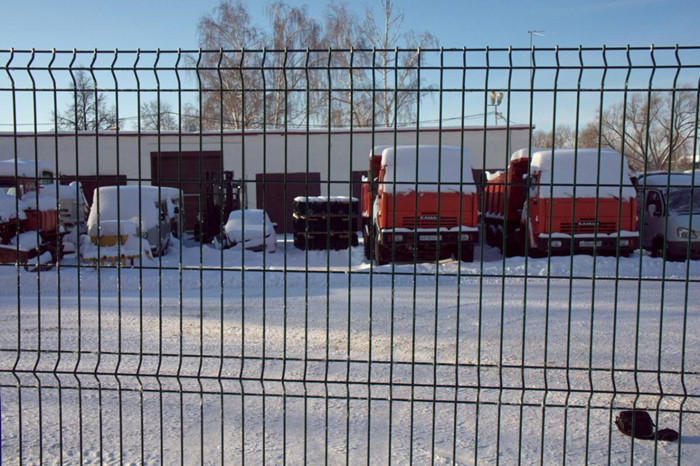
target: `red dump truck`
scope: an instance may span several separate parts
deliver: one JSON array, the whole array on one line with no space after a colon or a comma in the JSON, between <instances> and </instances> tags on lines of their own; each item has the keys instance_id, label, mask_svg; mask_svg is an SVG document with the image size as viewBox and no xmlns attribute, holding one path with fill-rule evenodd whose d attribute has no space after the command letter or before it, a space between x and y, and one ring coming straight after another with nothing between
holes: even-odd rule
<instances>
[{"instance_id":1,"label":"red dump truck","mask_svg":"<svg viewBox=\"0 0 700 466\"><path fill-rule=\"evenodd\" d=\"M21 159L0 160L0 263L19 263L25 266L37 265L44 268L60 259L62 254L62 231L58 224L58 214L55 197L42 194L41 185L53 183L53 173L43 164Z\"/></svg>"},{"instance_id":2,"label":"red dump truck","mask_svg":"<svg viewBox=\"0 0 700 466\"><path fill-rule=\"evenodd\" d=\"M629 255L638 247L638 240L635 190L630 180L626 164L621 155L612 149L547 149L519 150L512 155L507 171L488 174L484 194L484 221L487 244L501 248L507 256L524 254L526 249L532 256L539 256L576 253L616 254Z\"/></svg>"},{"instance_id":3,"label":"red dump truck","mask_svg":"<svg viewBox=\"0 0 700 466\"><path fill-rule=\"evenodd\" d=\"M368 176L363 177L362 196L362 212L365 255L369 260L373 254L376 264L384 264L394 259L420 257L444 257L452 255L468 262L473 261L474 247L479 241L477 193L472 174L471 159L466 149L443 146L378 146L370 153Z\"/></svg>"}]
</instances>

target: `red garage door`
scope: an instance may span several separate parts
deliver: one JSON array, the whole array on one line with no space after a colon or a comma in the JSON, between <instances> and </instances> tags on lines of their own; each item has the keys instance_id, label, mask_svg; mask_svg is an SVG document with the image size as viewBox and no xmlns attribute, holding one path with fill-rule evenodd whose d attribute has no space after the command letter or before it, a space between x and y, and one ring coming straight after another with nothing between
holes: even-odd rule
<instances>
[{"instance_id":1,"label":"red garage door","mask_svg":"<svg viewBox=\"0 0 700 466\"><path fill-rule=\"evenodd\" d=\"M298 196L320 196L320 172L308 173L308 184L306 173L286 173L286 184L284 173L274 173L256 174L256 205L258 209L265 209L271 220L278 225L276 231L281 234L293 231L293 199ZM286 205L287 232L284 227L285 207Z\"/></svg>"},{"instance_id":2,"label":"red garage door","mask_svg":"<svg viewBox=\"0 0 700 466\"><path fill-rule=\"evenodd\" d=\"M221 173L221 151L174 151L172 152L151 152L151 162L152 184L158 186L181 188L184 196L185 224L185 231L193 231L197 216L199 214L200 198L207 192L206 188L207 180L219 180ZM206 205L207 199L201 198L202 205Z\"/></svg>"}]
</instances>

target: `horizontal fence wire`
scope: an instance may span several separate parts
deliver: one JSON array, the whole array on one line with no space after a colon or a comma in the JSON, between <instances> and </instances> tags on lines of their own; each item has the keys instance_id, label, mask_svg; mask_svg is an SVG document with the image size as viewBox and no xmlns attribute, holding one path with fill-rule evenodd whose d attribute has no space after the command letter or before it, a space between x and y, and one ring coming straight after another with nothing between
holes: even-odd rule
<instances>
[{"instance_id":1,"label":"horizontal fence wire","mask_svg":"<svg viewBox=\"0 0 700 466\"><path fill-rule=\"evenodd\" d=\"M0 361L1 459L9 464L62 463L500 463L699 463L700 339L695 331L700 311L700 159L698 147L700 46L634 47L161 50L0 50L0 225ZM647 410L655 426L678 431L678 442L625 436L614 423L622 410Z\"/></svg>"}]
</instances>

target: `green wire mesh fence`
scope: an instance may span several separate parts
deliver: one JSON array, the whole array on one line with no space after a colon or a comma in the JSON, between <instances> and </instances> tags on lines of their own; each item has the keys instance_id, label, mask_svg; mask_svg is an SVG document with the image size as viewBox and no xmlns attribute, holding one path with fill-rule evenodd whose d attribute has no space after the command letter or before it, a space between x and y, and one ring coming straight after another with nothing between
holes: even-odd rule
<instances>
[{"instance_id":1,"label":"green wire mesh fence","mask_svg":"<svg viewBox=\"0 0 700 466\"><path fill-rule=\"evenodd\" d=\"M698 147L700 47L625 47L345 50L0 50L0 248L1 300L0 375L2 461L10 464L67 462L212 463L601 463L620 462L697 463L700 398L698 318L700 294L700 159ZM613 422L621 410L647 410L656 426L677 430L679 441L635 439L620 432Z\"/></svg>"}]
</instances>

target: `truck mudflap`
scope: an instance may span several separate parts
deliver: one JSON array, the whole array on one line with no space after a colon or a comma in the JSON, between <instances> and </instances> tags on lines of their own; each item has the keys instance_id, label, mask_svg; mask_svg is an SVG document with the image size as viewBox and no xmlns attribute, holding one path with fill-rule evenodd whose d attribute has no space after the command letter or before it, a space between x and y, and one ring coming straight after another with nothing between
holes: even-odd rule
<instances>
[{"instance_id":1,"label":"truck mudflap","mask_svg":"<svg viewBox=\"0 0 700 466\"><path fill-rule=\"evenodd\" d=\"M537 249L532 252L542 255L547 255L548 251L553 255L570 255L573 242L573 250L574 254L594 254L594 250L597 255L616 255L618 251L618 240L619 242L619 254L623 256L629 256L639 247L639 235L635 232L628 232L622 236L601 234L597 236L591 235L574 236L564 235L552 235L540 234L537 239Z\"/></svg>"}]
</instances>

